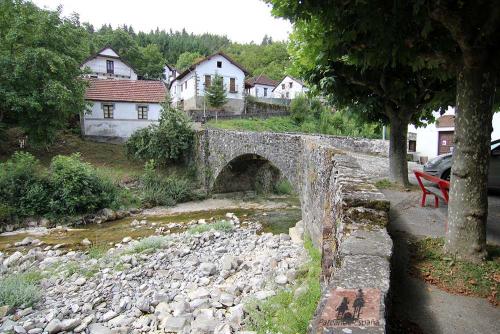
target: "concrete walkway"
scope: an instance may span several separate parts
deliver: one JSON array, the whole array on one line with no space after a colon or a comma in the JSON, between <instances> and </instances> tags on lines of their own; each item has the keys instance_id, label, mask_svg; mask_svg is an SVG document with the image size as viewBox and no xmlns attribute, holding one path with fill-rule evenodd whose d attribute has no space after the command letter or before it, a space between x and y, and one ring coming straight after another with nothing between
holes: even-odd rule
<instances>
[{"instance_id":1,"label":"concrete walkway","mask_svg":"<svg viewBox=\"0 0 500 334\"><path fill-rule=\"evenodd\" d=\"M408 237L412 235L418 237L430 236L435 237L443 236L445 231L444 226L447 208L445 204L436 210L429 199L429 206L423 208L419 206L420 192L404 192L389 190L384 190L387 199L391 201L390 222L389 230L394 242L392 281L392 308L397 319L408 321L417 325L421 330L412 330L411 333L439 334L472 333L484 334L497 333L500 329L500 308L495 308L485 299L450 294L420 280L412 277L408 274ZM490 196L490 213L488 223L488 242L497 243L500 239L499 229L500 221L500 196Z\"/></svg>"}]
</instances>

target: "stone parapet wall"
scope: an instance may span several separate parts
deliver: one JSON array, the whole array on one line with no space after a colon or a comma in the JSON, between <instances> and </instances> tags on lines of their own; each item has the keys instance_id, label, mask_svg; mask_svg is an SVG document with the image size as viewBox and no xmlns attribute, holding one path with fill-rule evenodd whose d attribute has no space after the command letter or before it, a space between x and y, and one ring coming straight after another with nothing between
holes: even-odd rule
<instances>
[{"instance_id":1,"label":"stone parapet wall","mask_svg":"<svg viewBox=\"0 0 500 334\"><path fill-rule=\"evenodd\" d=\"M294 134L246 132L207 129L198 133L196 143L197 147L196 160L206 188L209 192L223 168L234 159L244 155L253 154L266 159L279 170L290 182L300 197L304 228L316 247L322 251L322 276L323 296L309 330L314 333L335 333L337 329L348 329L355 333L376 333L385 331L385 313L389 284L390 267L389 262L392 251L392 242L386 231L389 204L365 175L354 156L349 153L346 148L364 147L368 141L351 139L342 141L330 136L317 136ZM358 319L337 319L336 307L331 306L344 294L352 303L356 296L358 300L366 293L366 309L362 309Z\"/></svg>"}]
</instances>

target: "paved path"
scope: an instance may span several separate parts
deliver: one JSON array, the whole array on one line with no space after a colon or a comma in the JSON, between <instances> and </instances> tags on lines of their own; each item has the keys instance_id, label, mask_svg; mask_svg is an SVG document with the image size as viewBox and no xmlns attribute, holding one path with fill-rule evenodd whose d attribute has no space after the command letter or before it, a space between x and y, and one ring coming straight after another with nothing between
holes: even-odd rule
<instances>
[{"instance_id":1,"label":"paved path","mask_svg":"<svg viewBox=\"0 0 500 334\"><path fill-rule=\"evenodd\" d=\"M394 244L392 278L392 309L397 319L412 323L418 328L413 327L410 333L439 334L491 334L500 332L500 308L495 308L485 299L450 294L420 280L412 277L408 274L408 238L410 234L416 237L439 237L444 236L448 205L441 203L439 209L434 209L432 198L428 198L428 206L422 208L419 204L421 196L420 191L405 192L389 190L382 191L391 203L389 231L393 239ZM489 212L487 226L487 239L489 243L500 244L500 193L489 195ZM375 179L381 179L388 178L388 162L386 158L354 153L364 171ZM410 182L417 184L411 170L422 167L414 163L410 163L409 167L410 175ZM404 334L400 328L393 333Z\"/></svg>"},{"instance_id":2,"label":"paved path","mask_svg":"<svg viewBox=\"0 0 500 334\"><path fill-rule=\"evenodd\" d=\"M407 242L409 234L419 237L426 236L438 237L444 235L444 220L446 216L446 205L436 210L432 206L421 208L419 204L420 192L404 192L385 190L384 193L391 202L391 216L389 230L394 242L392 282L393 302L393 309L398 319L405 319L418 325L424 334L445 334L472 333L483 334L497 333L500 328L500 309L492 306L486 299L469 297L450 294L420 280L412 277L408 273L408 253ZM493 204L497 207L492 213L499 212L499 198L493 198ZM488 235L489 239L496 238L498 234L494 236ZM489 231L496 232L496 228L490 228ZM497 228L500 221L496 219Z\"/></svg>"}]
</instances>

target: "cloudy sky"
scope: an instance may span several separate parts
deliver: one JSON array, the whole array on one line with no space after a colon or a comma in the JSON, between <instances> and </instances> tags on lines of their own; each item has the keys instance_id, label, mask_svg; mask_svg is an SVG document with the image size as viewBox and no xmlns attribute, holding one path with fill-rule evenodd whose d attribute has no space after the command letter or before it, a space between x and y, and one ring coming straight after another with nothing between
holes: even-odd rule
<instances>
[{"instance_id":1,"label":"cloudy sky","mask_svg":"<svg viewBox=\"0 0 500 334\"><path fill-rule=\"evenodd\" d=\"M188 32L199 33L209 32L228 36L231 40L239 42L260 42L265 34L270 35L275 40L285 40L291 30L290 22L284 20L273 18L270 12L270 7L260 0L120 0L32 0L39 6L54 9L59 5L63 5L63 15L67 16L74 12L80 13L81 22L88 22L97 27L109 23L114 27L125 24L132 25L135 31L147 31L158 28L168 30L180 30L184 27Z\"/></svg>"}]
</instances>

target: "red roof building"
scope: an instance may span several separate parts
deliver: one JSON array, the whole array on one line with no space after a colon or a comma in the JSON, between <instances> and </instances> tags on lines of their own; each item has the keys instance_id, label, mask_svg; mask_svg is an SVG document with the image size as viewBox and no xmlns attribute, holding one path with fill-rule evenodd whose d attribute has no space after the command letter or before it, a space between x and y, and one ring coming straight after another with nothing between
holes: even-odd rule
<instances>
[{"instance_id":1,"label":"red roof building","mask_svg":"<svg viewBox=\"0 0 500 334\"><path fill-rule=\"evenodd\" d=\"M98 101L123 102L161 103L166 100L165 99L167 92L165 85L162 81L132 80L110 80L90 79L90 86L86 89L85 100Z\"/></svg>"}]
</instances>

